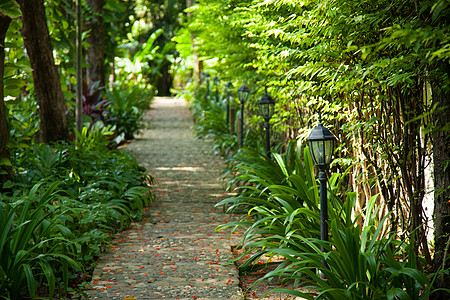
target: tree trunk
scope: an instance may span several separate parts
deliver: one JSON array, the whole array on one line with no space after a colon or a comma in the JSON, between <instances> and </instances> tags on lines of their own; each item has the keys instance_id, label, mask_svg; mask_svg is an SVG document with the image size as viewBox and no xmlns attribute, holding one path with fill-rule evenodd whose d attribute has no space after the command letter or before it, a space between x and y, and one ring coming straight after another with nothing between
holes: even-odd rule
<instances>
[{"instance_id":1,"label":"tree trunk","mask_svg":"<svg viewBox=\"0 0 450 300\"><path fill-rule=\"evenodd\" d=\"M10 138L9 128L7 122L7 114L6 109L4 103L4 85L3 81L4 71L4 61L5 57L4 48L5 39L7 31L11 22L11 18L0 13L0 184L6 182L10 177L12 173L12 168L8 164L2 163L2 160L10 161L10 155L8 147L7 149L7 144Z\"/></svg>"},{"instance_id":2,"label":"tree trunk","mask_svg":"<svg viewBox=\"0 0 450 300\"><path fill-rule=\"evenodd\" d=\"M437 271L450 268L450 257L449 253L450 235L450 173L449 169L450 153L450 131L443 129L448 127L450 112L450 93L441 92L433 89L433 102L438 105L433 117L436 125L437 132L433 137L433 152L434 174L435 199L434 206L435 238L435 252L433 264L435 272ZM436 283L438 287L450 289L450 275L443 275L438 278ZM433 299L444 299L444 294L437 293Z\"/></svg>"},{"instance_id":3,"label":"tree trunk","mask_svg":"<svg viewBox=\"0 0 450 300\"><path fill-rule=\"evenodd\" d=\"M30 61L37 101L39 105L40 123L40 142L48 143L49 142L68 139L68 128L65 113L65 101L60 82L59 76L54 61L51 42L48 29L43 0L17 0L21 10L23 26L21 32L24 38L24 42Z\"/></svg>"},{"instance_id":4,"label":"tree trunk","mask_svg":"<svg viewBox=\"0 0 450 300\"><path fill-rule=\"evenodd\" d=\"M86 0L87 5L91 10L91 19L87 23L87 27L86 29L90 31L87 41L90 45L87 51L86 58L86 62L89 66L86 70L86 81L90 87L94 82L98 81L100 82L99 86L101 87L105 86L105 69L104 65L105 55L104 50L105 46L103 12L104 0Z\"/></svg>"},{"instance_id":5,"label":"tree trunk","mask_svg":"<svg viewBox=\"0 0 450 300\"><path fill-rule=\"evenodd\" d=\"M158 78L157 85L158 95L161 96L171 96L171 93L170 88L171 90L173 80L171 75L169 72L170 64L167 64L162 67L161 73L161 77Z\"/></svg>"}]
</instances>

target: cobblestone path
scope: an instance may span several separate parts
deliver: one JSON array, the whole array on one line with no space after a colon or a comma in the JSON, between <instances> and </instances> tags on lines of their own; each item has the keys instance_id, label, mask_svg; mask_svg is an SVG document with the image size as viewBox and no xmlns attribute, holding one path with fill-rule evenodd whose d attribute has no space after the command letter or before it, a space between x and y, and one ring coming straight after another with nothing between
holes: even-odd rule
<instances>
[{"instance_id":1,"label":"cobblestone path","mask_svg":"<svg viewBox=\"0 0 450 300\"><path fill-rule=\"evenodd\" d=\"M154 187L156 198L147 211L143 222L134 224L132 228L119 234L113 243L113 247L103 254L95 271L91 285L93 289L88 291L89 299L172 299L235 300L243 298L239 283L238 274L234 265L222 265L231 258L230 247L232 243L228 232L216 232L215 228L220 224L230 221L234 216L224 214L220 208L214 208L215 203L224 196L224 190L218 178L223 167L220 158L210 155L211 145L203 141L195 141L192 132L192 121L184 101L171 98L156 98L148 115L149 128L127 147L142 165L158 179L158 184Z\"/></svg>"}]
</instances>

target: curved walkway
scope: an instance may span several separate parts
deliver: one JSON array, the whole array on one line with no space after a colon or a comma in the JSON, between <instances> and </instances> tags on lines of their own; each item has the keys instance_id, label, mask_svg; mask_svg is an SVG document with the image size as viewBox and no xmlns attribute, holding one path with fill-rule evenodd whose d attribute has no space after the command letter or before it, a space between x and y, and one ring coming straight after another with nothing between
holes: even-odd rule
<instances>
[{"instance_id":1,"label":"curved walkway","mask_svg":"<svg viewBox=\"0 0 450 300\"><path fill-rule=\"evenodd\" d=\"M150 128L128 146L133 155L158 179L158 184L154 188L156 199L149 208L143 222L134 224L132 228L123 232L114 240L112 248L105 252L95 270L91 285L93 289L87 292L90 299L138 299L188 299L235 300L243 298L239 283L238 274L234 265L223 266L231 257L230 247L232 243L228 232L216 232L215 228L220 224L230 221L233 216L224 214L221 209L213 207L224 195L224 190L219 180L220 172L224 169L220 158L210 155L211 145L203 141L197 141L193 138L191 117L183 100L176 100L172 98L156 98L148 117Z\"/></svg>"}]
</instances>

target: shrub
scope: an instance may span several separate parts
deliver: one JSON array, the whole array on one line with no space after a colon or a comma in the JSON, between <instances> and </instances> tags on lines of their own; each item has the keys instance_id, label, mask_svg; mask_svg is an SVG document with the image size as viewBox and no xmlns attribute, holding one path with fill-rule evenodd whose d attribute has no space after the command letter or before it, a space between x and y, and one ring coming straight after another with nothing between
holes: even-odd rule
<instances>
[{"instance_id":1,"label":"shrub","mask_svg":"<svg viewBox=\"0 0 450 300\"><path fill-rule=\"evenodd\" d=\"M319 237L319 198L313 165L308 148L304 149L302 163L293 141L284 155L274 154L275 162L255 151L245 150L230 159L230 166L227 171L229 186L235 188L237 195L223 200L216 205L225 207L228 212L246 212L246 216L239 221L221 225L216 229L246 227L242 240L236 249L244 250L235 260L251 254L239 268L241 274L255 271L273 264L277 265L276 269L268 273L261 280L277 278L295 281L295 286L302 285L302 291L279 288L272 291L285 293L310 299L315 297L328 299L426 299L433 291L433 282L420 269L421 263L416 261L412 247L406 241L400 242L395 239L395 233L383 231L385 221L389 215L380 220L377 216L378 210L375 205L378 196L372 197L368 203L363 214L355 215L356 193L342 190L341 183L346 174L334 174L329 178L328 207L330 230L330 242L321 241ZM327 251L322 253L321 246ZM277 262L271 261L276 256ZM325 279L319 274L324 274Z\"/></svg>"},{"instance_id":2,"label":"shrub","mask_svg":"<svg viewBox=\"0 0 450 300\"><path fill-rule=\"evenodd\" d=\"M124 134L126 140L134 138L134 134L142 127L141 121L142 122L145 112L149 109L153 95L153 94L148 95L148 91L136 87L132 88L130 87L114 86L112 90L108 92L108 99L111 101L108 107L108 124L114 125L116 134L119 135Z\"/></svg>"},{"instance_id":3,"label":"shrub","mask_svg":"<svg viewBox=\"0 0 450 300\"><path fill-rule=\"evenodd\" d=\"M50 297L54 296L55 288L59 285L57 279L62 279L66 290L68 286L69 266L76 270L81 270L81 265L75 261L74 244L69 240L73 238L72 232L60 222L59 215L54 215L49 212L48 207L52 201L58 198L56 189L59 183L55 182L45 190L40 184L33 185L28 195L22 195L17 191L8 202L0 201L0 295L5 299L18 299L27 293L35 299L38 288L44 286L48 287Z\"/></svg>"},{"instance_id":4,"label":"shrub","mask_svg":"<svg viewBox=\"0 0 450 300\"><path fill-rule=\"evenodd\" d=\"M33 297L39 287L46 286L52 295L55 291L55 287L62 287L67 293L67 280L78 280L78 273L90 272L94 261L111 238L110 234L128 226L132 220L140 218L144 209L152 199L152 193L149 186L154 181L127 151L110 150L105 146L109 141L103 137L107 130L91 130L89 135L85 129L76 144L35 144L15 152L13 163L15 172L14 181L3 184L0 200L1 213L0 220L1 225L0 241L4 246L0 248L0 296L16 298L20 297L28 286L28 294ZM25 254L23 261L14 258ZM71 260L81 263L73 265ZM73 266L72 270L68 269L69 264ZM19 247L12 244L21 243Z\"/></svg>"}]
</instances>

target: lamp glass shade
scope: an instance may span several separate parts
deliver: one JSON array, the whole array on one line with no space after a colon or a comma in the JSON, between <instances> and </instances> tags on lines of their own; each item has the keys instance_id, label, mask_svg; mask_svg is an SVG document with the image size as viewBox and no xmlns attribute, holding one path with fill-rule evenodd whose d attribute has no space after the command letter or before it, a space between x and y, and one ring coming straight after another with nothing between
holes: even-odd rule
<instances>
[{"instance_id":1,"label":"lamp glass shade","mask_svg":"<svg viewBox=\"0 0 450 300\"><path fill-rule=\"evenodd\" d=\"M331 162L333 152L334 148L334 140L309 140L308 144L313 161L315 165L320 166L325 166L330 164Z\"/></svg>"},{"instance_id":2,"label":"lamp glass shade","mask_svg":"<svg viewBox=\"0 0 450 300\"><path fill-rule=\"evenodd\" d=\"M320 123L311 131L310 135L306 138L313 161L316 166L328 166L331 162L333 153L336 139L334 135L325 127Z\"/></svg>"},{"instance_id":3,"label":"lamp glass shade","mask_svg":"<svg viewBox=\"0 0 450 300\"><path fill-rule=\"evenodd\" d=\"M260 112L261 116L265 119L269 119L273 116L274 112L274 104L270 104L266 103L267 104L260 104L259 109L260 107Z\"/></svg>"},{"instance_id":4,"label":"lamp glass shade","mask_svg":"<svg viewBox=\"0 0 450 300\"><path fill-rule=\"evenodd\" d=\"M228 98L229 97L231 96L231 89L233 88L233 84L229 81L225 86L226 90L226 94Z\"/></svg>"},{"instance_id":5,"label":"lamp glass shade","mask_svg":"<svg viewBox=\"0 0 450 300\"><path fill-rule=\"evenodd\" d=\"M238 90L238 96L239 100L241 103L245 103L247 100L249 96L250 92L249 88L244 83Z\"/></svg>"},{"instance_id":6,"label":"lamp glass shade","mask_svg":"<svg viewBox=\"0 0 450 300\"><path fill-rule=\"evenodd\" d=\"M274 112L275 100L274 102L273 98L266 92L258 103L260 111L261 116L266 120L268 120L273 116Z\"/></svg>"}]
</instances>

